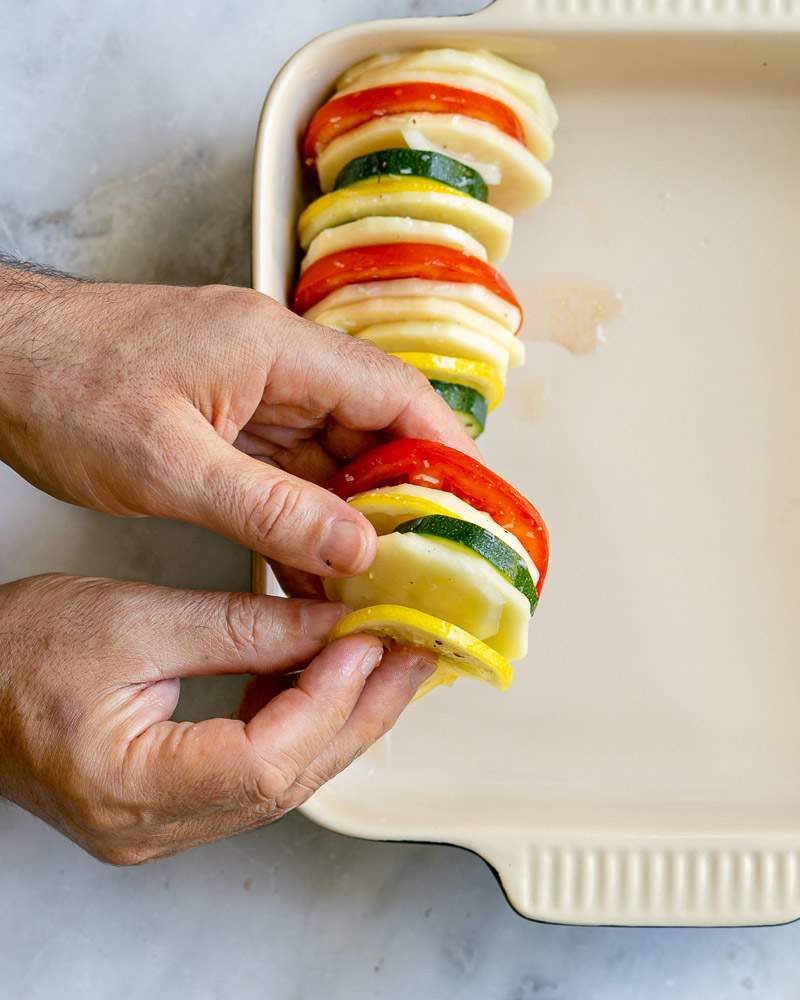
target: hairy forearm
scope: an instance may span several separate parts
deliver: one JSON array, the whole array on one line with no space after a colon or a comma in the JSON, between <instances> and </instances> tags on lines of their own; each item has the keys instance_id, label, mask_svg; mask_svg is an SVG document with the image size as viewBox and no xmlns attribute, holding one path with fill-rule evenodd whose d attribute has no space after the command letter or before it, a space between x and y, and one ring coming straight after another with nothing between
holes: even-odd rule
<instances>
[{"instance_id":1,"label":"hairy forearm","mask_svg":"<svg viewBox=\"0 0 800 1000\"><path fill-rule=\"evenodd\" d=\"M79 280L39 266L0 255L0 459L20 471L19 452L30 432L52 410L53 376L62 368L69 351L68 342L74 334L66 318L74 309L75 298L82 284Z\"/></svg>"},{"instance_id":2,"label":"hairy forearm","mask_svg":"<svg viewBox=\"0 0 800 1000\"><path fill-rule=\"evenodd\" d=\"M49 315L55 307L60 308L78 283L78 279L29 262L18 260L0 252L0 397L10 394L17 381L31 379L37 368L37 357L41 351L43 334L49 325Z\"/></svg>"}]
</instances>

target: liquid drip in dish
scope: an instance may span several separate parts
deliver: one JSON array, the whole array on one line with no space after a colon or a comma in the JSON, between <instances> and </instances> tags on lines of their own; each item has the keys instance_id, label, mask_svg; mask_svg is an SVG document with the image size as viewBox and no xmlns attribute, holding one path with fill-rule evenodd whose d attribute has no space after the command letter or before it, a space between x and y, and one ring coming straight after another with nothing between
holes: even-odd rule
<instances>
[{"instance_id":1,"label":"liquid drip in dish","mask_svg":"<svg viewBox=\"0 0 800 1000\"><path fill-rule=\"evenodd\" d=\"M523 338L529 342L542 341L557 343L574 355L588 355L607 342L607 326L619 316L623 305L623 295L616 289L575 279L556 278L532 284L525 295L526 318Z\"/></svg>"}]
</instances>

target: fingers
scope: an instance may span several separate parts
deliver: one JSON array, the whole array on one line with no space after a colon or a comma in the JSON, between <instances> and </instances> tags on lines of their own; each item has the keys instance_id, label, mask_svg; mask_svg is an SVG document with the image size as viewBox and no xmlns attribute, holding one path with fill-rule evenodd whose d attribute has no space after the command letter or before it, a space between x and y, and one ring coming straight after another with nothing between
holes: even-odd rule
<instances>
[{"instance_id":1,"label":"fingers","mask_svg":"<svg viewBox=\"0 0 800 1000\"><path fill-rule=\"evenodd\" d=\"M444 443L477 457L478 450L450 409L419 371L386 354L367 342L290 315L285 322L285 345L276 362L275 384L286 383L303 389L294 392L294 403L312 409L321 407L344 427L362 431L385 430L393 436L423 438ZM280 423L280 407L289 402L288 393L286 400L276 399L275 414L267 407L259 407L258 420L267 423Z\"/></svg>"},{"instance_id":2,"label":"fingers","mask_svg":"<svg viewBox=\"0 0 800 1000\"><path fill-rule=\"evenodd\" d=\"M252 420L235 440L235 447L253 457L276 464L296 476L323 485L340 467L333 451L329 452L320 441L300 435L279 426L258 424ZM320 439L327 445L324 431ZM314 429L313 434L319 433Z\"/></svg>"},{"instance_id":3,"label":"fingers","mask_svg":"<svg viewBox=\"0 0 800 1000\"><path fill-rule=\"evenodd\" d=\"M435 655L422 650L398 649L385 655L382 662L369 678L359 701L346 723L330 743L302 773L280 803L284 808L291 809L302 803L322 785L341 771L393 727L399 716L415 694L420 684L432 674L436 667ZM252 697L258 697L254 690ZM263 688L259 693L265 695Z\"/></svg>"},{"instance_id":4,"label":"fingers","mask_svg":"<svg viewBox=\"0 0 800 1000\"><path fill-rule=\"evenodd\" d=\"M321 433L320 438L328 454L332 456L339 463L347 463L379 444L386 439L384 435L374 432L354 430L333 422Z\"/></svg>"},{"instance_id":5,"label":"fingers","mask_svg":"<svg viewBox=\"0 0 800 1000\"><path fill-rule=\"evenodd\" d=\"M323 488L244 454L221 439L199 413L182 413L184 449L181 472L172 478L168 514L198 523L278 562L319 575L353 575L366 569L374 558L376 539L374 529L360 513Z\"/></svg>"},{"instance_id":6,"label":"fingers","mask_svg":"<svg viewBox=\"0 0 800 1000\"><path fill-rule=\"evenodd\" d=\"M182 590L131 583L115 589L117 625L124 621L120 642L136 648L139 676L131 677L129 665L126 681L148 682L197 675L236 673L276 673L303 666L322 648L333 625L347 610L343 605L317 600L297 600L245 593L224 593Z\"/></svg>"},{"instance_id":7,"label":"fingers","mask_svg":"<svg viewBox=\"0 0 800 1000\"><path fill-rule=\"evenodd\" d=\"M377 639L362 635L340 640L325 648L298 678L296 684L273 699L246 724L247 735L260 757L279 769L286 788L290 787L301 773L328 745L347 722L361 694L367 679L383 658L383 647Z\"/></svg>"},{"instance_id":8,"label":"fingers","mask_svg":"<svg viewBox=\"0 0 800 1000\"><path fill-rule=\"evenodd\" d=\"M274 697L247 722L221 718L195 724L163 722L151 726L129 744L127 759L129 771L127 780L144 790L146 798L156 802L166 820L217 815L221 813L269 814L279 809L278 801L346 724L363 690L368 677L380 661L383 650L376 638L356 636L336 641L320 653L299 677L295 685Z\"/></svg>"},{"instance_id":9,"label":"fingers","mask_svg":"<svg viewBox=\"0 0 800 1000\"><path fill-rule=\"evenodd\" d=\"M325 593L320 577L273 562L271 567L283 592L292 598L303 598L315 600L325 600Z\"/></svg>"}]
</instances>

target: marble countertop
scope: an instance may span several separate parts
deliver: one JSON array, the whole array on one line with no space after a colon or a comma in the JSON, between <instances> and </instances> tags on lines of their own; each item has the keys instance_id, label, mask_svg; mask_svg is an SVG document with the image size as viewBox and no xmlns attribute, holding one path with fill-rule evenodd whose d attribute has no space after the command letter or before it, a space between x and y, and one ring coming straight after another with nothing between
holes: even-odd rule
<instances>
[{"instance_id":1,"label":"marble countertop","mask_svg":"<svg viewBox=\"0 0 800 1000\"><path fill-rule=\"evenodd\" d=\"M240 995L298 1000L368 998L501 998L505 1000L630 1000L634 998L787 998L799 996L800 927L716 930L579 928L530 924L511 912L486 865L469 853L447 847L360 842L331 834L294 815L273 827L137 870L104 867L27 814L0 801L0 995L13 1000L164 997L209 1000ZM470 12L482 0L261 0L189 0L92 3L0 0L0 247L59 267L112 280L247 283L251 144L264 91L281 63L308 38L338 24L381 16ZM239 589L247 586L247 554L196 528L154 521L124 522L68 507L45 497L0 466L0 580L52 569L188 586ZM180 709L188 716L229 708L236 693L226 681L187 684Z\"/></svg>"}]
</instances>

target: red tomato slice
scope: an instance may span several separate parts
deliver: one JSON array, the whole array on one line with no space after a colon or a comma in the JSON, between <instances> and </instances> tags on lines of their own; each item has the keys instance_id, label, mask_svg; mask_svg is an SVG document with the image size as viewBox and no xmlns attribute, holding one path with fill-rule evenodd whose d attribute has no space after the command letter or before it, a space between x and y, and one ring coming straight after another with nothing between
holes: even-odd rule
<instances>
[{"instance_id":1,"label":"red tomato slice","mask_svg":"<svg viewBox=\"0 0 800 1000\"><path fill-rule=\"evenodd\" d=\"M500 273L490 265L460 250L444 246L428 244L384 244L347 249L318 259L303 273L295 289L293 309L302 315L318 302L339 288L350 284L404 278L417 278L440 281L481 284L522 311L512 290Z\"/></svg>"},{"instance_id":2,"label":"red tomato slice","mask_svg":"<svg viewBox=\"0 0 800 1000\"><path fill-rule=\"evenodd\" d=\"M419 439L398 439L375 448L361 456L334 476L328 483L328 489L346 500L359 493L386 486L408 483L448 492L488 515L498 524L514 534L530 555L540 574L536 591L540 593L547 572L549 557L548 532L542 517L533 505L512 486L479 462L443 444Z\"/></svg>"},{"instance_id":3,"label":"red tomato slice","mask_svg":"<svg viewBox=\"0 0 800 1000\"><path fill-rule=\"evenodd\" d=\"M488 122L518 141L524 142L524 133L517 115L500 101L472 91L441 84L423 83L406 83L372 88L333 98L319 108L310 121L303 141L303 156L306 163L311 165L319 153L335 138L377 117L408 112L422 112L458 114Z\"/></svg>"}]
</instances>

